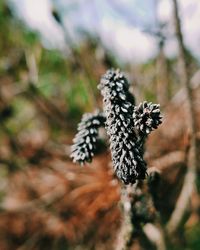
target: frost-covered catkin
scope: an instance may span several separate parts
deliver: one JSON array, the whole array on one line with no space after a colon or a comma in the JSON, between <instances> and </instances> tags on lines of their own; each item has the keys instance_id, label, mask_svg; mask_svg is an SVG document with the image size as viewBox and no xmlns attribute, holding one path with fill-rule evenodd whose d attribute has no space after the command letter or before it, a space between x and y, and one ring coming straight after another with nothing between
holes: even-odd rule
<instances>
[{"instance_id":1,"label":"frost-covered catkin","mask_svg":"<svg viewBox=\"0 0 200 250\"><path fill-rule=\"evenodd\" d=\"M125 184L134 183L138 179L144 179L146 174L146 164L143 158L143 153L141 149L138 145L138 140L137 135L134 129L134 122L132 116L133 116L134 104L130 100L129 84L127 80L123 74L118 70L114 70L112 69L107 71L105 75L102 78L98 87L99 87L103 96L103 101L104 111L106 119L106 130L110 140L110 146L112 158L114 169L118 178L122 180Z\"/></svg>"},{"instance_id":2,"label":"frost-covered catkin","mask_svg":"<svg viewBox=\"0 0 200 250\"><path fill-rule=\"evenodd\" d=\"M100 127L104 127L105 120L105 116L101 112L97 111L96 112L92 114L88 113L84 114L81 121L78 126L78 132L75 137L73 141L74 144L72 145L71 150L71 158L73 158L73 161L78 163L83 164L86 162L91 162L94 155L96 149L96 145L98 134L98 130Z\"/></svg>"}]
</instances>

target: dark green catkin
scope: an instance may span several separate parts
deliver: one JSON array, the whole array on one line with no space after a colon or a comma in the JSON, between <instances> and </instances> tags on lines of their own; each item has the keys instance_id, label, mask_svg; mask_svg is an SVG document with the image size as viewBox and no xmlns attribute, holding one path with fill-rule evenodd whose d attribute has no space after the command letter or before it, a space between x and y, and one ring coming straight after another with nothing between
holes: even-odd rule
<instances>
[{"instance_id":1,"label":"dark green catkin","mask_svg":"<svg viewBox=\"0 0 200 250\"><path fill-rule=\"evenodd\" d=\"M138 179L144 179L146 174L146 164L143 158L143 153L137 144L138 140L137 135L134 128L133 116L134 106L129 100L129 95L130 95L128 82L124 75L118 70L108 70L102 78L100 82L99 87L103 96L103 103L104 111L106 119L105 127L110 140L110 147L114 169L116 174L125 184L134 183Z\"/></svg>"}]
</instances>

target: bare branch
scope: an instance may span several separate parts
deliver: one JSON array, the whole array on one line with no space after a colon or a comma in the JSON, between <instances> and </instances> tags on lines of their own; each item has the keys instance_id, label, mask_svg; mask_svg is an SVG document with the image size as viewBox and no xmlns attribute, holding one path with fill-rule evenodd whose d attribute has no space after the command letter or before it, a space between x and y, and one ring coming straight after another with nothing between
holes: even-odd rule
<instances>
[{"instance_id":1,"label":"bare branch","mask_svg":"<svg viewBox=\"0 0 200 250\"><path fill-rule=\"evenodd\" d=\"M184 45L180 19L179 17L177 0L172 0L174 9L174 18L176 30L176 34L178 42L179 48L179 56L181 68L181 80L183 83L187 97L187 101L189 110L189 119L190 123L191 139L190 150L188 160L188 171L186 175L180 195L178 199L174 210L168 223L166 228L168 233L172 234L177 231L180 226L181 225L187 211L191 196L193 192L195 184L197 165L197 145L196 134L197 128L196 130L195 114L192 95L192 90L190 84L190 79L186 57L186 50Z\"/></svg>"},{"instance_id":2,"label":"bare branch","mask_svg":"<svg viewBox=\"0 0 200 250\"><path fill-rule=\"evenodd\" d=\"M143 228L143 230L145 234L149 240L151 242L155 245L157 250L166 250L166 248L164 236L162 231L158 227L151 223L147 223Z\"/></svg>"},{"instance_id":3,"label":"bare branch","mask_svg":"<svg viewBox=\"0 0 200 250\"><path fill-rule=\"evenodd\" d=\"M131 220L132 216L132 202L134 194L136 191L137 184L132 185L134 186L128 185L129 186L125 186L124 191L123 189L121 190L122 194L121 195L122 215L122 223L120 231L118 237L116 247L115 245L116 250L126 250L130 249L130 247L132 240L132 236L134 228L133 224Z\"/></svg>"}]
</instances>

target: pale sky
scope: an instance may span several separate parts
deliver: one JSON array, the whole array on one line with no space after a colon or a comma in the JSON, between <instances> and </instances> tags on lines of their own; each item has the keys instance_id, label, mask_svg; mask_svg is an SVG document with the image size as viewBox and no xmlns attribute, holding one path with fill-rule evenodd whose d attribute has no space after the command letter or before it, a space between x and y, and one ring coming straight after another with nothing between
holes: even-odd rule
<instances>
[{"instance_id":1,"label":"pale sky","mask_svg":"<svg viewBox=\"0 0 200 250\"><path fill-rule=\"evenodd\" d=\"M62 48L64 45L64 37L61 29L52 17L51 12L52 3L58 8L64 19L65 23L72 38L78 39L78 30L83 29L98 35L103 43L108 49L112 50L119 59L125 62L138 63L145 62L154 57L157 52L157 43L154 37L144 31L155 28L155 13L157 13L157 18L161 21L167 23L167 29L172 38L173 36L172 9L171 0L162 0L158 1L157 9L153 8L156 0L90 0L24 0L10 0L14 5L19 17L24 20L31 29L37 30L41 34L42 40L45 46L51 48ZM183 27L185 42L190 51L200 60L200 0L179 0L181 15L183 22ZM167 56L172 57L176 55L177 51L177 44L174 38L167 39L165 50Z\"/></svg>"}]
</instances>

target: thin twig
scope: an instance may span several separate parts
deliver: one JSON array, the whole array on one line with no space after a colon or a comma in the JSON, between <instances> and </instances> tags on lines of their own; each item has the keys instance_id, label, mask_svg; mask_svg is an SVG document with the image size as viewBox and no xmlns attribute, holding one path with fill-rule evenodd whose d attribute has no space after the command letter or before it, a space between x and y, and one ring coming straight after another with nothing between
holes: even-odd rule
<instances>
[{"instance_id":1,"label":"thin twig","mask_svg":"<svg viewBox=\"0 0 200 250\"><path fill-rule=\"evenodd\" d=\"M16 249L18 250L22 250L33 249L33 247L38 243L36 242L40 239L41 235L41 234L40 230L38 233L38 231L35 233L22 244L24 245L22 245Z\"/></svg>"},{"instance_id":2,"label":"thin twig","mask_svg":"<svg viewBox=\"0 0 200 250\"><path fill-rule=\"evenodd\" d=\"M179 56L182 73L181 76L181 80L183 83L185 90L187 94L187 99L189 110L189 119L190 125L189 123L191 134L191 143L189 155L188 160L188 170L186 174L182 189L173 212L166 227L168 233L172 235L179 228L182 223L188 208L189 203L195 184L197 165L197 148L196 131L195 112L193 102L192 94L192 90L190 86L190 78L188 70L188 67L186 59L186 50L183 41L183 37L181 28L181 24L178 11L178 7L177 0L172 0L174 9L174 18L176 29L176 34L179 46Z\"/></svg>"},{"instance_id":3,"label":"thin twig","mask_svg":"<svg viewBox=\"0 0 200 250\"><path fill-rule=\"evenodd\" d=\"M45 206L45 207L50 205L56 201L57 200L62 198L66 193L66 189L62 186L57 186L54 190L47 193L43 195L37 199L32 200L20 205L21 206L10 207L9 204L3 203L0 205L0 209L5 212L22 212L29 211L33 209L36 209L42 206L42 207Z\"/></svg>"},{"instance_id":4,"label":"thin twig","mask_svg":"<svg viewBox=\"0 0 200 250\"><path fill-rule=\"evenodd\" d=\"M170 169L172 166L176 166L180 167L180 164L184 164L185 162L186 157L186 153L183 151L178 150L176 151L175 151L168 153L161 157L154 160L150 161L149 168L152 169L150 168L154 167L162 171Z\"/></svg>"},{"instance_id":5,"label":"thin twig","mask_svg":"<svg viewBox=\"0 0 200 250\"><path fill-rule=\"evenodd\" d=\"M87 65L84 55L83 55L73 48L74 47L74 43L72 37L71 39L70 33L68 30L67 26L63 21L63 20L55 6L54 7L53 13L52 11L53 16L59 25L63 32L65 41L68 45L71 50L70 53L71 58L73 63L80 66L83 70L84 68L84 72L87 77L88 81L85 81L85 84L91 100L94 107L98 108L98 107L96 99L95 92L93 91L93 87L91 82L92 78L91 77L90 70ZM56 15L57 18L55 18L55 13Z\"/></svg>"},{"instance_id":6,"label":"thin twig","mask_svg":"<svg viewBox=\"0 0 200 250\"><path fill-rule=\"evenodd\" d=\"M37 86L38 80L38 70L37 66L36 59L33 53L29 53L25 50L27 69L28 67L28 82L27 80L28 88L22 94L29 99L33 100L34 105L38 107L47 117L48 119L53 117L54 122L59 125L65 128L66 128L66 118L67 118L64 113L60 111L58 107L41 93L41 92Z\"/></svg>"},{"instance_id":7,"label":"thin twig","mask_svg":"<svg viewBox=\"0 0 200 250\"><path fill-rule=\"evenodd\" d=\"M190 79L190 87L193 91L198 90L198 89L200 86L200 70L197 70L192 76ZM171 100L172 103L179 104L183 103L186 99L186 92L184 87L182 88L175 94ZM197 102L197 100L193 100L196 102Z\"/></svg>"},{"instance_id":8,"label":"thin twig","mask_svg":"<svg viewBox=\"0 0 200 250\"><path fill-rule=\"evenodd\" d=\"M146 236L149 240L151 242L155 245L157 250L166 250L165 239L164 240L164 235L161 229L156 226L155 225L151 223L147 223L143 228L143 230Z\"/></svg>"}]
</instances>

